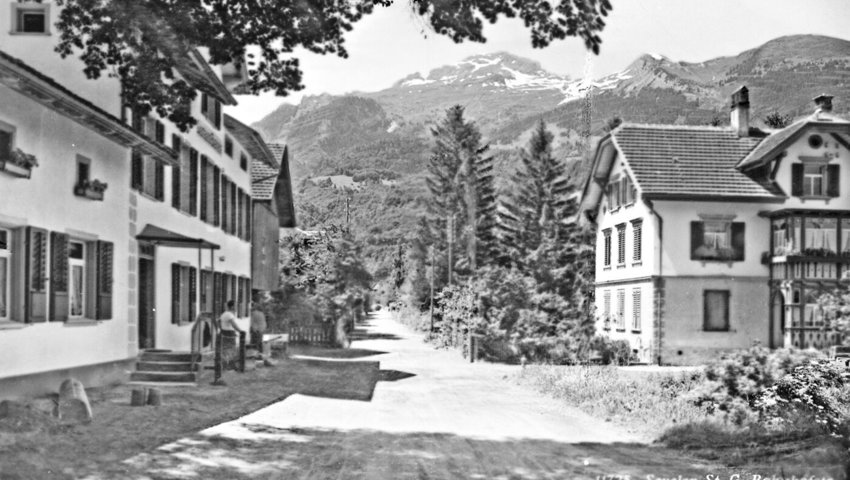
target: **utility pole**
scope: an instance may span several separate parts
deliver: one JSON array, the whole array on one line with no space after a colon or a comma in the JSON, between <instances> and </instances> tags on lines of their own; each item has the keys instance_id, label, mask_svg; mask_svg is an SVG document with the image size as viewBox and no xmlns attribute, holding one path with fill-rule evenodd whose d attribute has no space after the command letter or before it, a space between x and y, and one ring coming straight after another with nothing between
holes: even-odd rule
<instances>
[{"instance_id":1,"label":"utility pole","mask_svg":"<svg viewBox=\"0 0 850 480\"><path fill-rule=\"evenodd\" d=\"M447 233L448 255L448 285L451 286L452 284L453 268L453 260L452 256L453 252L454 234L454 228L455 214L449 215L447 220L448 226Z\"/></svg>"},{"instance_id":2,"label":"utility pole","mask_svg":"<svg viewBox=\"0 0 850 480\"><path fill-rule=\"evenodd\" d=\"M434 298L435 262L435 250L432 244L429 249L430 259L430 328L429 333L433 332L434 326Z\"/></svg>"}]
</instances>

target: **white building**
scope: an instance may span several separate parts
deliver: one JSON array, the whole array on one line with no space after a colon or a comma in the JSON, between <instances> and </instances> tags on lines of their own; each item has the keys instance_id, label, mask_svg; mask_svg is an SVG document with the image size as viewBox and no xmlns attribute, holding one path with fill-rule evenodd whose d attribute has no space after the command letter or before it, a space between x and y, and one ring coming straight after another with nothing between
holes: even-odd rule
<instances>
[{"instance_id":1,"label":"white building","mask_svg":"<svg viewBox=\"0 0 850 480\"><path fill-rule=\"evenodd\" d=\"M582 216L594 223L597 229L596 302L599 330L612 338L628 340L640 361L667 364L695 364L728 349L745 348L756 342L769 347L791 346L824 348L839 341L836 333L825 329L817 298L836 287L850 265L850 176L840 173L850 157L850 123L831 114L831 96L817 97L817 112L783 129L764 132L749 126L749 95L745 86L732 95L732 128L623 124L600 140L582 199Z\"/></svg>"},{"instance_id":2,"label":"white building","mask_svg":"<svg viewBox=\"0 0 850 480\"><path fill-rule=\"evenodd\" d=\"M60 8L53 2L36 3L0 0L0 10L13 14L0 16L0 291L0 398L55 391L61 379L73 375L89 386L126 379L142 348L188 351L191 347L190 331L199 312L219 313L227 299L237 300L240 319L247 328L251 281L251 165L224 127L221 106L236 103L222 80L222 69L207 64L201 51L189 48L179 62L178 77L188 80L200 93L190 107L199 124L186 134L155 114L143 119L122 106L120 82L105 76L95 81L86 79L80 62L73 58L62 60L54 50L58 35L52 30ZM230 68L227 75L238 81L239 70ZM31 154L39 165L30 167Z\"/></svg>"}]
</instances>

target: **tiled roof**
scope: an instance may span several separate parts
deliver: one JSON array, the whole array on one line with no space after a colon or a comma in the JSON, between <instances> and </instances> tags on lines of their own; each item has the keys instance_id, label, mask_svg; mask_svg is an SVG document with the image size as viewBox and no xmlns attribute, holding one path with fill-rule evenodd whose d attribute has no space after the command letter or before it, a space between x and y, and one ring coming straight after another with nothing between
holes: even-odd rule
<instances>
[{"instance_id":1,"label":"tiled roof","mask_svg":"<svg viewBox=\"0 0 850 480\"><path fill-rule=\"evenodd\" d=\"M269 149L272 153L276 161L280 162L283 155L287 145L280 143L268 143L267 145Z\"/></svg>"},{"instance_id":2,"label":"tiled roof","mask_svg":"<svg viewBox=\"0 0 850 480\"><path fill-rule=\"evenodd\" d=\"M267 163L275 168L279 165L278 161L280 157L276 157L269 149L258 133L256 131L232 117L225 114L224 119L225 127L248 152L253 159L257 159Z\"/></svg>"},{"instance_id":3,"label":"tiled roof","mask_svg":"<svg viewBox=\"0 0 850 480\"><path fill-rule=\"evenodd\" d=\"M277 181L279 173L279 169L271 166L261 160L253 159L251 167L252 190L251 192L252 198L256 200L272 200L274 192L275 185Z\"/></svg>"},{"instance_id":4,"label":"tiled roof","mask_svg":"<svg viewBox=\"0 0 850 480\"><path fill-rule=\"evenodd\" d=\"M758 198L771 199L781 192L772 184L761 184L736 169L736 165L763 140L759 137L740 137L729 128L658 125L623 124L612 132L613 141L625 158L643 194L648 197L695 196Z\"/></svg>"},{"instance_id":5,"label":"tiled roof","mask_svg":"<svg viewBox=\"0 0 850 480\"><path fill-rule=\"evenodd\" d=\"M846 134L848 129L848 121L844 119L825 112L817 111L815 113L800 120L770 135L738 163L740 168L745 168L757 165L771 159L770 156L794 141L810 126L826 128L836 133L842 129ZM844 137L838 136L839 141Z\"/></svg>"},{"instance_id":6,"label":"tiled roof","mask_svg":"<svg viewBox=\"0 0 850 480\"><path fill-rule=\"evenodd\" d=\"M768 136L744 158L739 163L739 167L745 167L751 164L758 163L766 155L771 151L793 137L799 132L805 128L807 121L804 119L793 124Z\"/></svg>"}]
</instances>

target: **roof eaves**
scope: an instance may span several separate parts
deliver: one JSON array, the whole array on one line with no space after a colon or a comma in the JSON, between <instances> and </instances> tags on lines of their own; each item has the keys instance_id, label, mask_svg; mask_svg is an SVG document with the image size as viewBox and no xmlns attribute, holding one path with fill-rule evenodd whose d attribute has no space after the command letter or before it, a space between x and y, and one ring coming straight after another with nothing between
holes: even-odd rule
<instances>
[{"instance_id":1,"label":"roof eaves","mask_svg":"<svg viewBox=\"0 0 850 480\"><path fill-rule=\"evenodd\" d=\"M63 115L91 129L123 146L137 148L144 154L152 156L167 164L176 164L176 151L166 146L155 142L132 128L113 115L71 91L52 78L44 74L17 58L0 51L0 70L9 75L0 75L0 82L10 88L37 101L46 107Z\"/></svg>"}]
</instances>

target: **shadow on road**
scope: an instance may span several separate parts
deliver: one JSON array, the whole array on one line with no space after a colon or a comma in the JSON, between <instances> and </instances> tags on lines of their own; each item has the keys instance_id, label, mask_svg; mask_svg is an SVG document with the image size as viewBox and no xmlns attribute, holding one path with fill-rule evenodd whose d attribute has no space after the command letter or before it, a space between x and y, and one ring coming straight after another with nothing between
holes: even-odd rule
<instances>
[{"instance_id":1,"label":"shadow on road","mask_svg":"<svg viewBox=\"0 0 850 480\"><path fill-rule=\"evenodd\" d=\"M725 479L736 473L747 479L740 470L709 467L689 459L680 452L641 444L566 443L539 439L480 439L445 433L412 432L408 433L392 433L370 430L339 431L304 428L278 428L265 425L241 424L225 435L207 436L199 435L183 440L166 451L158 450L126 462L140 474L161 478L197 478L214 479L259 478L431 479L505 479L594 478L613 475L645 478L649 475L670 478L706 478L707 474L722 475ZM798 466L794 472L784 469L785 478L809 476L840 478L841 472L829 466ZM765 466L759 474L781 473L777 467Z\"/></svg>"},{"instance_id":2,"label":"shadow on road","mask_svg":"<svg viewBox=\"0 0 850 480\"><path fill-rule=\"evenodd\" d=\"M316 358L293 358L292 361L309 367L315 372L314 377L315 381L301 387L291 393L326 398L365 401L371 401L377 382L382 381L392 382L414 377L416 374L394 370L380 370L380 362L374 361L344 361Z\"/></svg>"},{"instance_id":3,"label":"shadow on road","mask_svg":"<svg viewBox=\"0 0 850 480\"><path fill-rule=\"evenodd\" d=\"M336 359L354 359L385 354L389 352L368 349L356 348L336 348L308 345L293 345L289 347L289 354L292 356L303 356L319 358Z\"/></svg>"},{"instance_id":4,"label":"shadow on road","mask_svg":"<svg viewBox=\"0 0 850 480\"><path fill-rule=\"evenodd\" d=\"M353 341L374 340L399 340L402 338L394 334L384 333L369 331L363 328L355 328L353 332L349 334L349 339Z\"/></svg>"}]
</instances>

